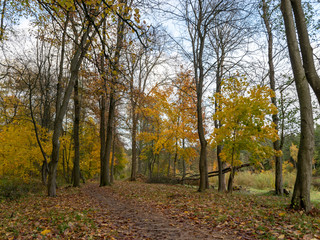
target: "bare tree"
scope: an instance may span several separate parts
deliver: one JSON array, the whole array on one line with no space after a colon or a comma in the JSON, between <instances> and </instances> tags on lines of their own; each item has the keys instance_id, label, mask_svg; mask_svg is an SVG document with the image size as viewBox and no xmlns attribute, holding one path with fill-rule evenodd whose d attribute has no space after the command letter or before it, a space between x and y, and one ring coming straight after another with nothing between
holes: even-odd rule
<instances>
[{"instance_id":1,"label":"bare tree","mask_svg":"<svg viewBox=\"0 0 320 240\"><path fill-rule=\"evenodd\" d=\"M201 147L199 165L200 176L199 191L204 191L208 186L207 151L206 149L207 145L207 141L205 137L204 121L203 96L205 90L204 85L205 79L207 75L212 69L215 64L214 63L208 64L206 57L206 48L210 31L217 24L221 24L221 22L217 21L218 16L235 8L235 2L231 0L229 1L223 1L219 0L215 1L209 1L197 0L193 1L189 0L182 3L183 9L183 18L185 21L192 50L193 51L189 57L193 64L194 74L194 79L196 87L197 97L197 119L198 124L197 128Z\"/></svg>"},{"instance_id":2,"label":"bare tree","mask_svg":"<svg viewBox=\"0 0 320 240\"><path fill-rule=\"evenodd\" d=\"M301 125L300 148L299 146L297 169L297 176L294 188L294 190L291 202L291 206L296 209L303 209L307 212L311 211L310 191L312 172L312 160L314 145L314 126L310 92L309 87L304 68L302 64L296 33L292 11L291 0L281 0L281 9L285 25L286 35L290 57L292 68L297 89L300 107Z\"/></svg>"},{"instance_id":3,"label":"bare tree","mask_svg":"<svg viewBox=\"0 0 320 240\"><path fill-rule=\"evenodd\" d=\"M262 17L267 31L268 49L268 55L269 75L270 87L274 92L276 91L275 76L275 70L273 60L274 56L273 51L273 37L272 28L270 20L270 13L271 15L267 2L264 0L262 0ZM281 195L283 194L283 190L282 167L282 159L280 155L276 153L275 160L275 191L277 195ZM279 126L279 119L278 114L273 114L272 117L273 122L275 125L278 132ZM280 152L281 148L280 143L280 139L279 139L272 143L275 151ZM277 100L276 96L275 96L271 98L272 103L276 106L277 106Z\"/></svg>"}]
</instances>

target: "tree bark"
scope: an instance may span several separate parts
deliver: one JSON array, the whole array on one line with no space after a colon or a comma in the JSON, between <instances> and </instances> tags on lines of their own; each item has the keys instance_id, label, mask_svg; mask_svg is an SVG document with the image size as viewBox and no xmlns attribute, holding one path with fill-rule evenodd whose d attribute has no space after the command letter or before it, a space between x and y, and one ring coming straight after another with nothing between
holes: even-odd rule
<instances>
[{"instance_id":1,"label":"tree bark","mask_svg":"<svg viewBox=\"0 0 320 240\"><path fill-rule=\"evenodd\" d=\"M136 103L134 99L133 98L133 82L132 80L131 92L132 96L131 96L132 114L132 162L131 177L130 181L134 181L136 180L137 168L137 142L136 138L137 132L137 118L136 107Z\"/></svg>"},{"instance_id":2,"label":"tree bark","mask_svg":"<svg viewBox=\"0 0 320 240\"><path fill-rule=\"evenodd\" d=\"M300 106L301 126L300 145L298 154L297 175L292 198L291 203L291 207L295 209L303 209L307 212L311 211L310 192L312 169L312 160L314 144L314 126L312 109L310 92L304 69L302 63L298 43L296 36L291 4L290 0L281 0L281 9L284 20L287 40L291 63L294 75Z\"/></svg>"},{"instance_id":3,"label":"tree bark","mask_svg":"<svg viewBox=\"0 0 320 240\"><path fill-rule=\"evenodd\" d=\"M109 108L107 125L106 134L106 146L103 163L105 171L101 171L100 186L110 185L110 156L112 144L113 132L113 124L115 112L116 102L116 86L119 76L119 72L120 54L123 47L123 42L125 26L123 20L126 16L118 17L117 30L117 36L116 45L114 53L113 59L110 59L111 71L110 95L109 100ZM120 2L126 4L125 0ZM106 54L104 51L104 55Z\"/></svg>"},{"instance_id":4,"label":"tree bark","mask_svg":"<svg viewBox=\"0 0 320 240\"><path fill-rule=\"evenodd\" d=\"M4 29L5 31L4 27L5 28L4 24L6 9L7 0L4 0L2 4L1 14L0 25L0 41L1 43L4 38Z\"/></svg>"},{"instance_id":5,"label":"tree bark","mask_svg":"<svg viewBox=\"0 0 320 240\"><path fill-rule=\"evenodd\" d=\"M219 55L219 51L217 51L217 58L218 64L216 72L216 93L220 93L221 91L221 85L223 72L224 64L225 53L224 52L223 46L222 45L221 56ZM224 164L221 159L220 154L222 150L223 146L222 145L218 145L216 149L217 151L217 158L219 174L219 182L218 191L221 192L227 191L226 190L225 176L222 171L224 166ZM218 120L214 120L215 128L219 129L221 124ZM215 111L218 111L220 107L215 99Z\"/></svg>"},{"instance_id":6,"label":"tree bark","mask_svg":"<svg viewBox=\"0 0 320 240\"><path fill-rule=\"evenodd\" d=\"M305 15L303 9L301 5L301 0L291 0L292 7L294 14L296 27L297 29L300 47L301 53L302 55L303 65L308 83L309 83L313 90L318 100L320 105L320 79L317 73L315 66L313 55L313 50L311 46L308 32L307 28Z\"/></svg>"},{"instance_id":7,"label":"tree bark","mask_svg":"<svg viewBox=\"0 0 320 240\"><path fill-rule=\"evenodd\" d=\"M109 111L107 123L106 135L105 148L105 152L103 158L103 169L101 169L101 173L100 186L105 186L110 185L110 157L112 144L113 132L113 124L115 108L114 90L111 90L109 101Z\"/></svg>"},{"instance_id":8,"label":"tree bark","mask_svg":"<svg viewBox=\"0 0 320 240\"><path fill-rule=\"evenodd\" d=\"M231 193L233 192L233 183L236 170L236 168L232 166L231 169L228 181L228 192Z\"/></svg>"},{"instance_id":9,"label":"tree bark","mask_svg":"<svg viewBox=\"0 0 320 240\"><path fill-rule=\"evenodd\" d=\"M112 146L112 155L111 162L110 177L110 183L113 184L114 182L114 166L115 152L115 148L116 142L114 139ZM114 137L115 139L115 133L113 133Z\"/></svg>"},{"instance_id":10,"label":"tree bark","mask_svg":"<svg viewBox=\"0 0 320 240\"><path fill-rule=\"evenodd\" d=\"M263 13L262 17L267 31L268 45L268 57L269 73L270 87L274 92L276 91L275 78L275 73L273 59L273 36L271 27L268 15L270 14L265 0L262 0L263 5L262 7ZM277 195L282 195L283 193L283 189L282 166L282 160L281 156L277 155L275 157L275 191ZM278 114L273 114L272 117L273 122L278 134L279 124L279 119ZM280 141L279 139L274 142L273 143L274 150L278 152L281 150L280 145ZM277 101L276 97L272 97L271 100L274 105L277 106Z\"/></svg>"},{"instance_id":11,"label":"tree bark","mask_svg":"<svg viewBox=\"0 0 320 240\"><path fill-rule=\"evenodd\" d=\"M80 143L79 139L80 117L80 106L79 95L79 91L78 87L79 83L78 77L75 81L74 90L74 110L75 114L74 123L74 154L73 173L73 187L79 187L80 185Z\"/></svg>"},{"instance_id":12,"label":"tree bark","mask_svg":"<svg viewBox=\"0 0 320 240\"><path fill-rule=\"evenodd\" d=\"M104 158L106 149L106 143L105 145L106 139L106 130L105 126L106 120L106 93L104 92L101 97L100 104L100 186L104 186L101 184L103 181L104 175L106 171L106 166Z\"/></svg>"}]
</instances>

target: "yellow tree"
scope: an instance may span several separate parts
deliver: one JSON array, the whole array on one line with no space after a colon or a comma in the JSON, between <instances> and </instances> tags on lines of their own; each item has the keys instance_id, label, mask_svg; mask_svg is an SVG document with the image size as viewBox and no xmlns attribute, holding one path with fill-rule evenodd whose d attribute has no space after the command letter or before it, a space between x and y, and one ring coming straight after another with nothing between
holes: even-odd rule
<instances>
[{"instance_id":1,"label":"yellow tree","mask_svg":"<svg viewBox=\"0 0 320 240\"><path fill-rule=\"evenodd\" d=\"M144 118L147 123L147 128L139 134L139 139L143 140L145 144L142 156L148 161L149 173L152 173L154 164L157 163L159 172L160 160L160 152L164 151L174 156L172 165L170 157L168 158L168 162L163 164L168 166L168 176L173 165L173 177L176 173L177 162L181 160L184 177L186 170L186 164L190 159L195 158L197 154L194 147L198 142L198 138L196 130L197 123L196 112L196 94L195 87L193 83L192 73L189 71L181 71L177 76L174 82L174 85L170 85L154 88L150 95L145 97L144 102L144 106L140 106L140 113Z\"/></svg>"},{"instance_id":2,"label":"yellow tree","mask_svg":"<svg viewBox=\"0 0 320 240\"><path fill-rule=\"evenodd\" d=\"M171 151L175 154L174 155L173 172L175 177L176 169L176 163L179 158L182 162L183 172L183 178L185 177L186 171L186 164L191 158L195 158L197 154L195 150L192 146L199 143L197 134L196 130L197 126L196 109L196 93L194 81L191 70L186 71L182 70L177 75L174 84L177 90L171 94L171 103L167 109L166 113L168 120L168 128L173 130L174 144Z\"/></svg>"},{"instance_id":3,"label":"yellow tree","mask_svg":"<svg viewBox=\"0 0 320 240\"><path fill-rule=\"evenodd\" d=\"M172 88L163 88L159 87L154 89L150 92L149 96L145 96L143 100L143 107L141 104L139 114L143 117L146 122L146 126L144 130L138 135L138 139L144 140L145 146L142 151L141 158L147 160L148 169L150 179L152 175L155 163L157 163L159 172L160 161L160 153L163 149L167 149L175 143L172 142L173 138L173 130L167 127L167 123L168 119L165 114L166 110L164 109L168 109L170 104L168 100L172 92Z\"/></svg>"},{"instance_id":4,"label":"yellow tree","mask_svg":"<svg viewBox=\"0 0 320 240\"><path fill-rule=\"evenodd\" d=\"M268 158L276 154L281 154L281 152L275 152L270 143L278 139L277 131L273 122L266 117L269 115L275 114L277 111L276 107L271 103L270 98L275 94L272 90L265 86L257 86L250 88L248 83L245 78L240 78L238 74L237 76L226 79L222 82L221 93L218 93L214 96L220 107L214 116L214 120L221 120L221 127L213 131L213 143L217 145L222 144L223 148L220 154L222 160L231 165L231 171L228 183L228 191L232 193L232 186L235 173L237 166L241 165L240 154L241 151L246 151L250 153L250 159L251 163L258 164L264 159Z\"/></svg>"}]
</instances>

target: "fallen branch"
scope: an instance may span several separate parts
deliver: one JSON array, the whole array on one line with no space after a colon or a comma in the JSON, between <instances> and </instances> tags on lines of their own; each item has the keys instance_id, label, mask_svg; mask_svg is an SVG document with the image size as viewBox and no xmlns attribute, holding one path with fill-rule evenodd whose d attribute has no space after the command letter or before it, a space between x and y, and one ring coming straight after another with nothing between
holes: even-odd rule
<instances>
[{"instance_id":1,"label":"fallen branch","mask_svg":"<svg viewBox=\"0 0 320 240\"><path fill-rule=\"evenodd\" d=\"M200 178L200 174L196 174L186 178L183 178L179 181L192 180L199 180ZM245 163L247 164L243 164L239 166L234 167L236 171L237 170L238 170L244 167L248 167L252 165L252 163ZM218 171L213 171L208 173L208 177L214 177L219 175L219 171L217 170ZM231 167L228 167L222 170L222 172L223 174L227 173L231 171Z\"/></svg>"}]
</instances>

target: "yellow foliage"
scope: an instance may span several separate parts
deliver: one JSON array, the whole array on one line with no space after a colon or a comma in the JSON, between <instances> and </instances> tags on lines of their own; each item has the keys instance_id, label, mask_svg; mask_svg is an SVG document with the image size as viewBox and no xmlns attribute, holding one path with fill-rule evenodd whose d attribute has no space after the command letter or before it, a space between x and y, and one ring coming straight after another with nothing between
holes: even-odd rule
<instances>
[{"instance_id":1,"label":"yellow foliage","mask_svg":"<svg viewBox=\"0 0 320 240\"><path fill-rule=\"evenodd\" d=\"M214 130L211 139L213 145L223 144L223 149L220 155L223 161L230 163L233 167L241 164L240 156L240 152L244 150L250 152L250 161L258 165L261 160L271 157L276 154L282 154L279 152L275 153L268 141L274 141L279 138L274 125L266 116L274 114L278 111L270 100L274 93L267 86L257 86L250 88L248 83L244 79L233 77L222 82L221 89L221 93L216 93L215 98L219 107L213 118L220 121L221 127Z\"/></svg>"},{"instance_id":2,"label":"yellow foliage","mask_svg":"<svg viewBox=\"0 0 320 240\"><path fill-rule=\"evenodd\" d=\"M0 133L0 139L1 143L0 148L0 176L22 176L23 180L26 181L32 177L39 176L43 159L42 154L36 140L34 129L31 121L23 120L25 121L15 121L7 125L2 127ZM49 155L51 148L51 143L52 142L48 141L49 137L45 130L38 126L41 141L45 152Z\"/></svg>"},{"instance_id":3,"label":"yellow foliage","mask_svg":"<svg viewBox=\"0 0 320 240\"><path fill-rule=\"evenodd\" d=\"M298 151L299 151L298 147L294 144L292 143L290 147L290 155L294 160L296 163L298 159Z\"/></svg>"}]
</instances>

